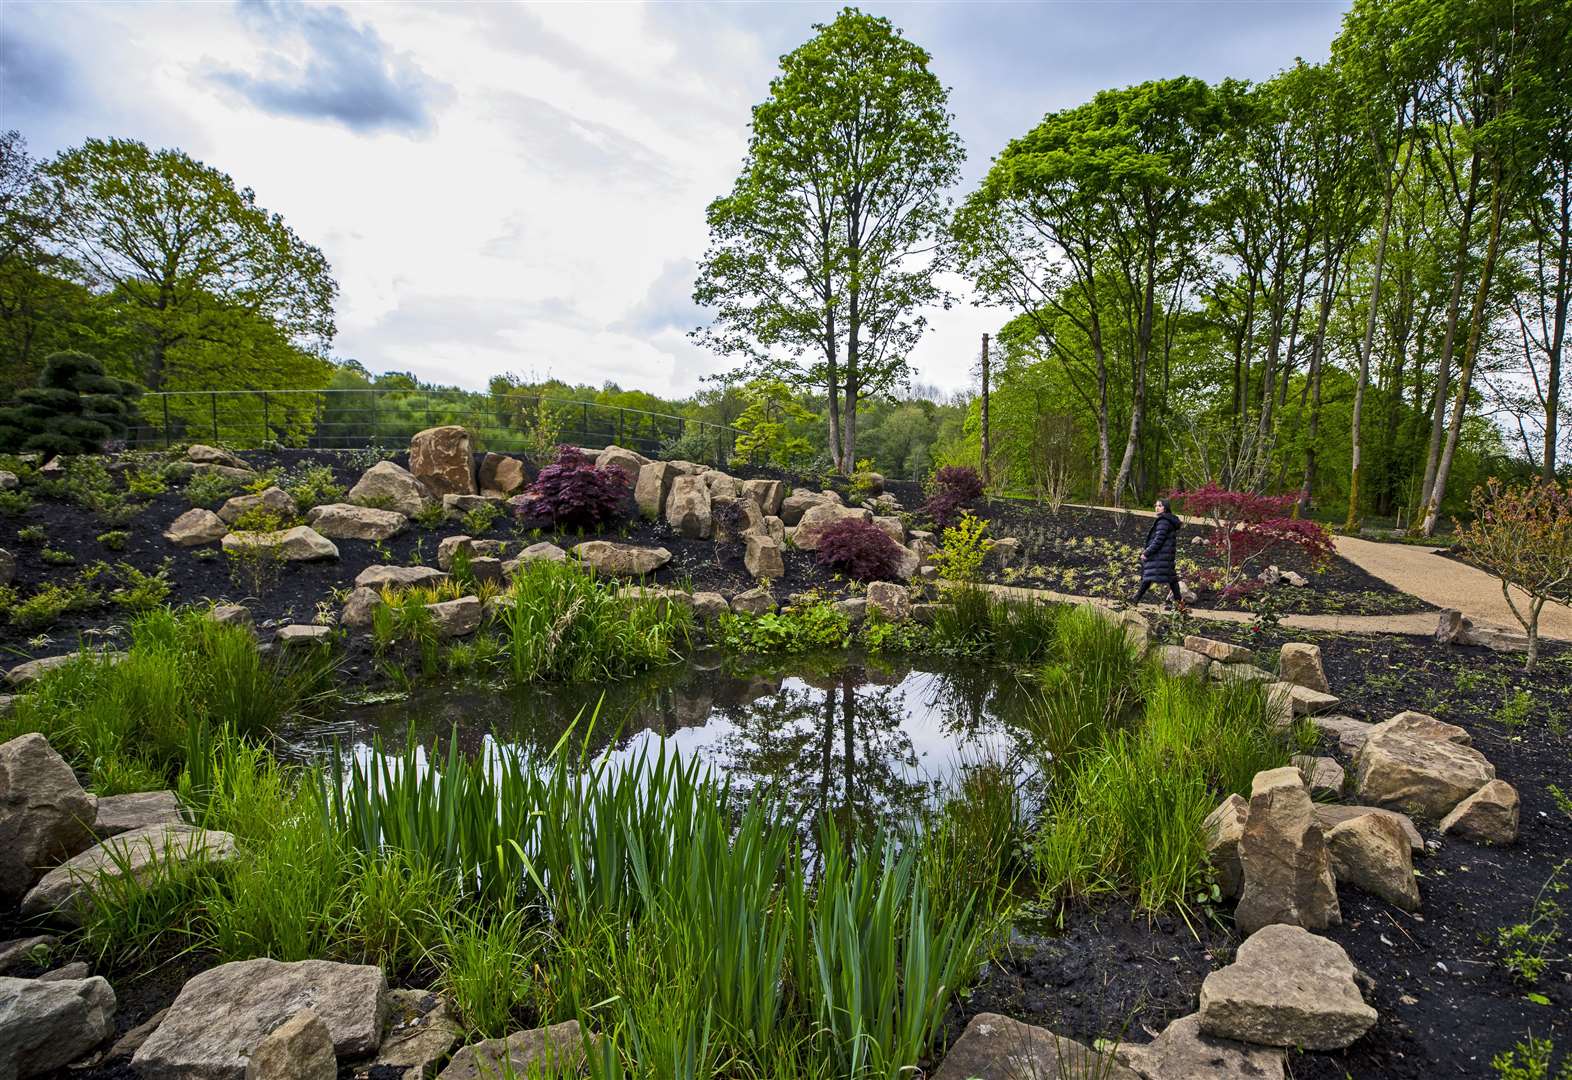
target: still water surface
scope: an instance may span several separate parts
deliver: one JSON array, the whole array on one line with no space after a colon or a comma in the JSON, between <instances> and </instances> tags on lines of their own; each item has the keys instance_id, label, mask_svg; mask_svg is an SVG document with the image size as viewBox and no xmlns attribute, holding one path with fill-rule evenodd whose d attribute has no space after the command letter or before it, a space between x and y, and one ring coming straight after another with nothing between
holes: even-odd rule
<instances>
[{"instance_id":1,"label":"still water surface","mask_svg":"<svg viewBox=\"0 0 1572 1080\"><path fill-rule=\"evenodd\" d=\"M401 700L350 707L335 723L298 734L290 741L304 757L328 752L335 739L346 752L365 758L379 739L387 752L401 750L411 736L425 749L454 735L466 753L489 756L509 748L548 750L570 730L594 752L627 759L665 749L691 761L696 756L724 775L739 794L769 788L799 822L828 812L857 832L893 822L945 795L971 768L1005 766L1021 786L1026 803L1034 770L1020 719L1030 700L1015 672L982 664L926 661L920 667L841 655L738 668L730 658L702 655L692 660L612 684L496 689L470 686L424 688Z\"/></svg>"}]
</instances>

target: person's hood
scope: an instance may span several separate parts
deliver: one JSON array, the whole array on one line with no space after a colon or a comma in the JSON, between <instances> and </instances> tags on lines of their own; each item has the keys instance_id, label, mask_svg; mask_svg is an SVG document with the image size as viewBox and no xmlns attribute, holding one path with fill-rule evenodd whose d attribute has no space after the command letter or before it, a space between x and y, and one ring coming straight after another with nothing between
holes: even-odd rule
<instances>
[{"instance_id":1,"label":"person's hood","mask_svg":"<svg viewBox=\"0 0 1572 1080\"><path fill-rule=\"evenodd\" d=\"M1170 510L1166 510L1156 517L1171 521L1175 528L1182 528L1183 524L1182 520Z\"/></svg>"}]
</instances>

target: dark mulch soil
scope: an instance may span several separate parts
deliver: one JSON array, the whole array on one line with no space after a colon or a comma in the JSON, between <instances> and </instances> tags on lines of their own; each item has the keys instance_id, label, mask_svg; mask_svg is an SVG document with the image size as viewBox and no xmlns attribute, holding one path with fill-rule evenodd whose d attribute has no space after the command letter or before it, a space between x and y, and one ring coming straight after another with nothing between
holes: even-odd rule
<instances>
[{"instance_id":1,"label":"dark mulch soil","mask_svg":"<svg viewBox=\"0 0 1572 1080\"><path fill-rule=\"evenodd\" d=\"M1562 895L1561 941L1549 951L1550 965L1532 988L1513 981L1494 943L1500 929L1528 920L1538 894L1558 865L1572 858L1572 816L1557 806L1550 784L1572 794L1572 647L1547 645L1538 672L1525 676L1519 659L1475 648L1450 648L1413 638L1269 632L1253 641L1269 667L1282 640L1312 640L1320 644L1329 680L1344 699L1343 713L1374 722L1411 707L1461 725L1522 798L1521 839L1510 848L1496 849L1440 836L1432 823L1419 823L1431 852L1418 862L1423 909L1411 915L1344 886L1338 890L1344 923L1327 933L1374 982L1368 998L1381 1014L1374 1030L1343 1053L1296 1053L1289 1059L1294 1080L1398 1080L1493 1076L1490 1059L1531 1035L1550 1039L1572 1060L1572 907ZM1062 936L1020 939L987 973L950 1025L953 1035L976 1012L999 1011L1084 1041L1107 1037L1143 1042L1172 1019L1195 1010L1203 976L1230 958L1238 936L1205 917L1197 917L1195 935L1181 921L1147 918L1116 906L1071 910ZM1243 628L1207 625L1207 635L1244 642ZM1529 1000L1531 991L1549 999L1549 1006ZM1572 885L1572 864L1559 878Z\"/></svg>"},{"instance_id":2,"label":"dark mulch soil","mask_svg":"<svg viewBox=\"0 0 1572 1080\"><path fill-rule=\"evenodd\" d=\"M314 621L319 605L341 606L334 590L347 590L364 567L385 563L435 565L437 544L446 536L471 532L461 520L426 529L413 522L406 532L379 545L369 541L336 540L340 559L289 564L276 581L259 593L232 577L230 564L215 545L185 550L163 540L163 529L191 506L182 489L172 488L147 502L128 525L110 526L73 502L39 497L22 514L0 517L0 545L17 556L16 587L24 599L46 582L65 583L95 563L128 564L145 573L154 573L169 562L170 604L190 604L208 600L245 602L260 627ZM742 545L685 539L664 523L634 517L616 531L560 534L501 517L492 528L471 536L506 541L510 552L544 539L566 548L592 538L669 549L672 561L652 576L654 583L734 594L755 586L743 563ZM126 613L108 601L93 610L67 614L46 628L22 628L0 618L0 666L75 648L79 639L110 644L122 639ZM243 455L259 471L326 464L345 488L352 486L372 460L323 451L283 451L275 453L249 452ZM811 552L784 551L786 574L777 584L777 596L832 584L832 575L818 566ZM113 551L95 538L114 527L130 533L125 550ZM49 565L41 556L45 547L70 552L76 563L63 566ZM48 533L43 545L18 542L18 530L39 525ZM738 476L769 475L761 470L735 469ZM407 465L407 454L393 459Z\"/></svg>"}]
</instances>

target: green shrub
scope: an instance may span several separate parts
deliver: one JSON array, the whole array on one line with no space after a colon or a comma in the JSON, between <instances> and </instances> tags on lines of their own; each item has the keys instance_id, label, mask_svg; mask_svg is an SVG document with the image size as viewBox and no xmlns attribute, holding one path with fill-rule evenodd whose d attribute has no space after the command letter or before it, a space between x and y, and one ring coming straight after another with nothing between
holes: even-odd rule
<instances>
[{"instance_id":1,"label":"green shrub","mask_svg":"<svg viewBox=\"0 0 1572 1080\"><path fill-rule=\"evenodd\" d=\"M129 532L122 530L113 530L99 534L95 540L112 551L123 551L127 546L130 536Z\"/></svg>"},{"instance_id":2,"label":"green shrub","mask_svg":"<svg viewBox=\"0 0 1572 1080\"><path fill-rule=\"evenodd\" d=\"M850 617L828 600L812 599L805 602L789 605L780 612L759 614L736 613L722 614L719 625L721 637L728 649L738 652L762 655L811 652L844 647L851 641Z\"/></svg>"},{"instance_id":3,"label":"green shrub","mask_svg":"<svg viewBox=\"0 0 1572 1080\"><path fill-rule=\"evenodd\" d=\"M970 583L979 580L983 562L994 545L987 535L987 523L967 511L962 513L957 521L943 530L939 549L932 557L932 561L945 579L956 582Z\"/></svg>"},{"instance_id":4,"label":"green shrub","mask_svg":"<svg viewBox=\"0 0 1572 1080\"><path fill-rule=\"evenodd\" d=\"M493 503L487 502L475 506L463 516L463 526L467 533L474 536L481 536L490 531L503 516L503 511Z\"/></svg>"},{"instance_id":5,"label":"green shrub","mask_svg":"<svg viewBox=\"0 0 1572 1080\"><path fill-rule=\"evenodd\" d=\"M209 470L194 474L185 487L185 495L191 506L216 510L221 504L241 490L238 482L216 471Z\"/></svg>"},{"instance_id":6,"label":"green shrub","mask_svg":"<svg viewBox=\"0 0 1572 1080\"><path fill-rule=\"evenodd\" d=\"M30 525L18 530L17 535L18 541L24 544L35 545L42 545L48 540L48 534L46 528L41 525Z\"/></svg>"},{"instance_id":7,"label":"green shrub","mask_svg":"<svg viewBox=\"0 0 1572 1080\"><path fill-rule=\"evenodd\" d=\"M12 491L0 491L0 516L16 516L22 514L30 508L33 502L31 493L24 488Z\"/></svg>"},{"instance_id":8,"label":"green shrub","mask_svg":"<svg viewBox=\"0 0 1572 1080\"><path fill-rule=\"evenodd\" d=\"M10 611L10 620L13 625L26 629L41 629L51 625L64 614L97 608L102 602L101 594L84 581L76 580L63 583L48 583L41 585L33 595L15 604Z\"/></svg>"},{"instance_id":9,"label":"green shrub","mask_svg":"<svg viewBox=\"0 0 1572 1080\"><path fill-rule=\"evenodd\" d=\"M284 474L277 479L277 484L294 498L298 507L303 511L315 506L342 502L349 490L335 480L332 469L327 466L303 466Z\"/></svg>"},{"instance_id":10,"label":"green shrub","mask_svg":"<svg viewBox=\"0 0 1572 1080\"><path fill-rule=\"evenodd\" d=\"M45 563L52 566L62 566L75 564L76 560L74 555L66 551L49 547L45 547L39 554L40 559Z\"/></svg>"}]
</instances>

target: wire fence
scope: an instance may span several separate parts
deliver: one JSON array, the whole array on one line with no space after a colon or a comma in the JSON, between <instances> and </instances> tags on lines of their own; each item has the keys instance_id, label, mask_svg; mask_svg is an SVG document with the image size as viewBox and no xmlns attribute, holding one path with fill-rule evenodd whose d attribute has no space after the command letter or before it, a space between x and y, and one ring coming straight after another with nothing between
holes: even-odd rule
<instances>
[{"instance_id":1,"label":"wire fence","mask_svg":"<svg viewBox=\"0 0 1572 1080\"><path fill-rule=\"evenodd\" d=\"M206 441L239 450L280 446L315 449L398 448L426 427L461 425L471 433L477 450L541 454L560 442L594 449L616 444L650 456L674 456L723 466L732 457L738 429L706 421L593 402L537 396L492 397L449 391L374 388L343 390L274 390L184 391L144 394L138 399L139 419L126 435L129 447L165 447L181 442Z\"/></svg>"}]
</instances>

